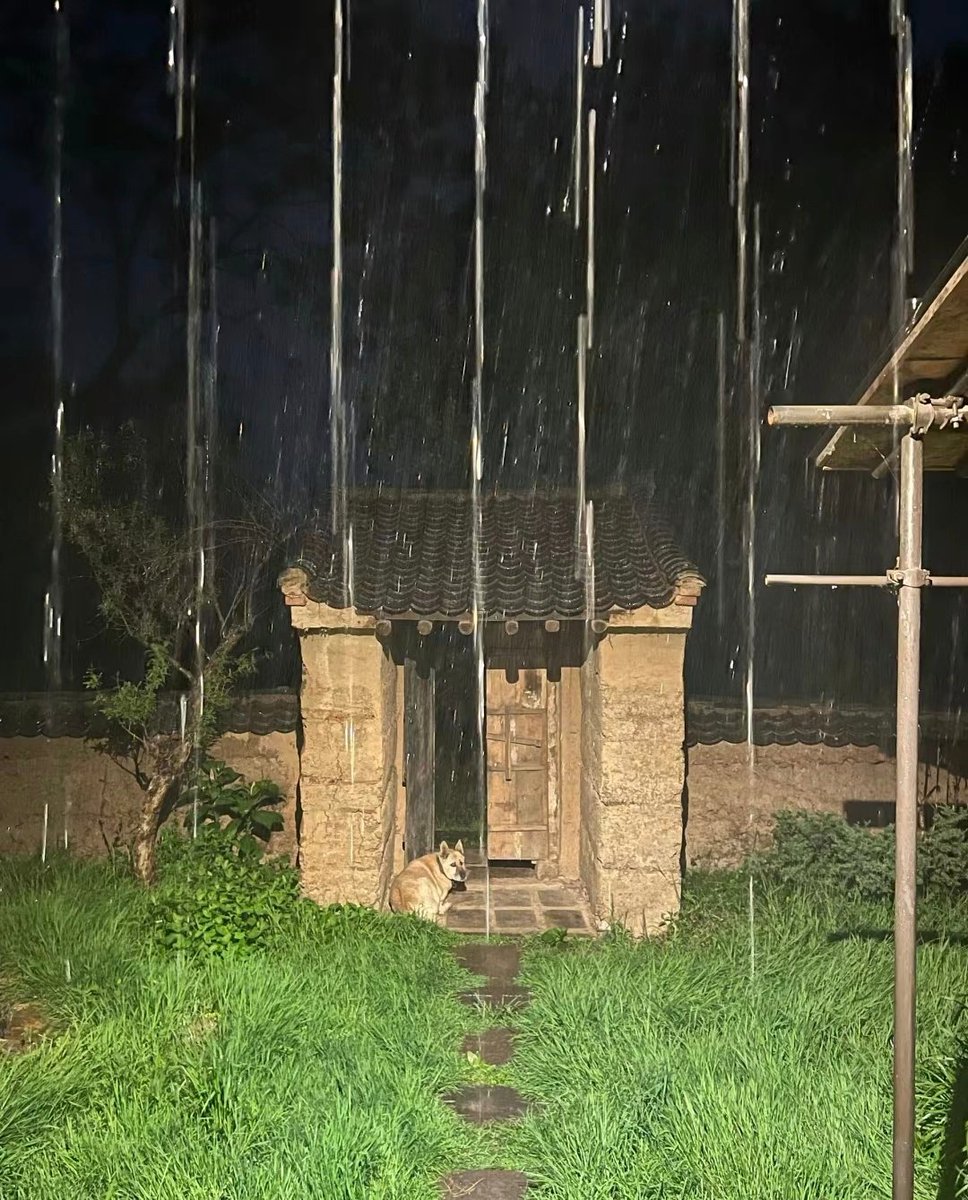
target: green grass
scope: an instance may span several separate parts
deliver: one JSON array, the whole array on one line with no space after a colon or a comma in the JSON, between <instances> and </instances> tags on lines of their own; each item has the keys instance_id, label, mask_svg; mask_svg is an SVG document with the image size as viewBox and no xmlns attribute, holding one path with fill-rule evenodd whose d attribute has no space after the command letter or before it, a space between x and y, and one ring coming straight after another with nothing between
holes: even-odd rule
<instances>
[{"instance_id":1,"label":"green grass","mask_svg":"<svg viewBox=\"0 0 968 1200\"><path fill-rule=\"evenodd\" d=\"M509 1077L542 1107L505 1140L505 1160L533 1177L536 1197L559 1200L888 1200L891 1190L891 1073L892 949L889 911L830 900L757 897L755 976L750 978L749 928L743 893L734 884L691 902L676 932L662 945L633 946L618 940L549 949L534 945L526 957L524 977L533 990L534 1003L517 1018L520 1033ZM952 1120L952 1090L968 1025L962 1006L968 1001L968 908L963 904L926 912L921 927L947 930L949 940L931 941L919 950L918 1200L955 1200L957 1171L965 1146L964 1105Z\"/></svg>"},{"instance_id":2,"label":"green grass","mask_svg":"<svg viewBox=\"0 0 968 1200\"><path fill-rule=\"evenodd\" d=\"M335 921L302 902L261 951L227 959L180 957L161 950L150 935L151 905L125 874L102 864L0 862L0 1001L41 1000L54 1025L39 1049L0 1060L0 1198L22 1200L431 1200L440 1173L501 1162L527 1171L536 1200L885 1200L890 1196L892 947L889 910L830 898L757 893L753 979L744 881L735 877L695 887L675 930L663 943L534 939L526 949L523 976L534 992L530 1009L481 1017L459 1006L453 994L467 979L447 952L453 938L421 922L375 915ZM968 1107L968 902L927 905L920 924L927 938L919 953L918 1200L957 1200ZM541 1103L538 1113L517 1125L475 1134L439 1102L440 1093L464 1080L513 1083ZM498 1070L460 1056L462 1034L499 1019L520 1028L513 1063Z\"/></svg>"},{"instance_id":3,"label":"green grass","mask_svg":"<svg viewBox=\"0 0 968 1200\"><path fill-rule=\"evenodd\" d=\"M451 995L465 977L447 952L448 937L423 923L384 917L334 933L315 919L310 905L299 912L286 940L265 953L227 960L183 960L155 949L146 937L146 899L131 882L108 867L61 862L43 872L37 865L11 860L0 864L0 985L5 1000L41 999L54 1022L54 1032L38 1050L0 1060L0 1195L5 1200L364 1200L415 1200L436 1195L434 1180L451 1166L474 1165L479 1155L474 1134L439 1102L438 1094L468 1074L457 1048L471 1018Z\"/></svg>"}]
</instances>

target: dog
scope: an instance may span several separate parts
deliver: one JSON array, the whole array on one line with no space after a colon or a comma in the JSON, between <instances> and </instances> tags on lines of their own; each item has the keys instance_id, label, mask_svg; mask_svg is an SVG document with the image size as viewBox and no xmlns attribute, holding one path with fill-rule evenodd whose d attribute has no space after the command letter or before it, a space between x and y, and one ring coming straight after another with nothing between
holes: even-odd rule
<instances>
[{"instance_id":1,"label":"dog","mask_svg":"<svg viewBox=\"0 0 968 1200\"><path fill-rule=\"evenodd\" d=\"M393 913L413 913L439 925L451 905L447 898L453 884L466 882L467 874L462 840L451 849L446 841L442 841L437 852L432 852L410 862L392 881L389 896L389 906Z\"/></svg>"}]
</instances>

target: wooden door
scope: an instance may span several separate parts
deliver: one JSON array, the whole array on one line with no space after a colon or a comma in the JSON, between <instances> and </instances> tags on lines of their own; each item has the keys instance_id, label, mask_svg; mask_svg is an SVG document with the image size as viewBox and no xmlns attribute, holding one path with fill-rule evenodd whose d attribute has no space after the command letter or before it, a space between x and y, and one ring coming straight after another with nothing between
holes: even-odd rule
<instances>
[{"instance_id":1,"label":"wooden door","mask_svg":"<svg viewBox=\"0 0 968 1200\"><path fill-rule=\"evenodd\" d=\"M548 688L546 671L540 670L520 670L512 683L503 670L487 670L486 694L487 792L488 828L487 851L489 859L539 861L547 858L549 853Z\"/></svg>"},{"instance_id":2,"label":"wooden door","mask_svg":"<svg viewBox=\"0 0 968 1200\"><path fill-rule=\"evenodd\" d=\"M406 862L434 850L435 827L435 672L432 665L407 659L404 666L404 773L403 784L406 795L406 811L404 841Z\"/></svg>"}]
</instances>

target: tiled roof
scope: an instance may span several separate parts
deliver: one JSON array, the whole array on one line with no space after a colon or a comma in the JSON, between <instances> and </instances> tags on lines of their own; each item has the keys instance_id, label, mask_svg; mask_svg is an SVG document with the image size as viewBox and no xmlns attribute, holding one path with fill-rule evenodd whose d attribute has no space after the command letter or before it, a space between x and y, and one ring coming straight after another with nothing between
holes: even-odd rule
<instances>
[{"instance_id":1,"label":"tiled roof","mask_svg":"<svg viewBox=\"0 0 968 1200\"><path fill-rule=\"evenodd\" d=\"M822 704L761 702L753 711L753 740L755 745L780 745L877 746L893 755L895 738L895 715L893 709L848 705L833 706ZM720 698L699 699L688 700L686 716L686 741L688 746L724 743L744 743L747 739L748 714L743 703ZM968 725L957 712L921 712L919 724L922 742L953 744L968 737Z\"/></svg>"},{"instance_id":2,"label":"tiled roof","mask_svg":"<svg viewBox=\"0 0 968 1200\"><path fill-rule=\"evenodd\" d=\"M0 694L0 737L96 738L103 735L107 728L104 718L97 710L94 697L91 692L42 693ZM274 732L292 733L299 725L299 702L297 694L288 689L235 696L219 721L221 732L264 735ZM160 729L176 730L179 726L179 697L172 693L161 698L156 725Z\"/></svg>"},{"instance_id":3,"label":"tiled roof","mask_svg":"<svg viewBox=\"0 0 968 1200\"><path fill-rule=\"evenodd\" d=\"M456 617L473 610L472 548L472 509L468 493L360 490L348 496L348 518L352 528L351 571L352 603L359 613ZM484 612L490 617L581 617L586 611L585 554L578 544L575 492L490 493L482 502L481 568ZM668 527L645 493L613 492L588 493L593 505L594 611L669 606L683 581L702 581L699 572L678 547ZM337 608L348 607L344 590L344 537L334 535L325 517L318 526L305 534L295 565L308 573L308 598Z\"/></svg>"},{"instance_id":4,"label":"tiled roof","mask_svg":"<svg viewBox=\"0 0 968 1200\"><path fill-rule=\"evenodd\" d=\"M877 746L891 754L894 748L894 709L795 703L776 703L754 709L753 722L755 745L780 745ZM42 693L0 694L0 738L39 736L81 738L104 733L103 720L96 711L92 694L86 693L59 693L52 696ZM220 722L223 732L261 734L294 732L299 724L299 696L287 689L235 696ZM695 698L686 703L686 746L745 742L747 717L742 702L723 698ZM968 742L968 719L959 712L922 712L920 722L922 745L956 745ZM159 727L178 729L178 698L174 695L165 696L159 714Z\"/></svg>"}]
</instances>

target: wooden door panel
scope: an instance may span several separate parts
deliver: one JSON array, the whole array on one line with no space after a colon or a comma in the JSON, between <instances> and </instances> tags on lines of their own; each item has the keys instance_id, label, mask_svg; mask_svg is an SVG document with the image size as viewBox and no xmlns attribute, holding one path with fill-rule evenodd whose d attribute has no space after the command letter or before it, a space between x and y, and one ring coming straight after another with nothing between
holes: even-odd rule
<instances>
[{"instance_id":1,"label":"wooden door panel","mask_svg":"<svg viewBox=\"0 0 968 1200\"><path fill-rule=\"evenodd\" d=\"M494 831L488 833L488 854L491 859L513 861L538 862L548 858L548 834L546 830L506 832Z\"/></svg>"},{"instance_id":2,"label":"wooden door panel","mask_svg":"<svg viewBox=\"0 0 968 1200\"><path fill-rule=\"evenodd\" d=\"M488 671L486 694L488 825L488 850L490 858L531 861L545 859L548 854L548 727L546 674L540 671L524 671L512 682L500 671Z\"/></svg>"}]
</instances>

